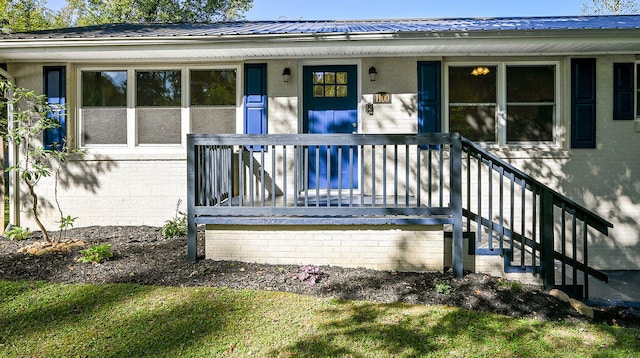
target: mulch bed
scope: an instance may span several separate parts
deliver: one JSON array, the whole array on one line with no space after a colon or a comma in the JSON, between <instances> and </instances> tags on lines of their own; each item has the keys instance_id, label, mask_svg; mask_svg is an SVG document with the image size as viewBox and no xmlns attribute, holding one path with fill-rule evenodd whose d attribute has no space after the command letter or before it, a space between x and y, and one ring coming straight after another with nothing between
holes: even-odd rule
<instances>
[{"instance_id":1,"label":"mulch bed","mask_svg":"<svg viewBox=\"0 0 640 358\"><path fill-rule=\"evenodd\" d=\"M593 320L578 314L570 305L547 294L541 287L525 285L520 289L511 289L501 279L480 273L468 273L458 280L449 272L406 273L335 267L331 266L308 267L293 265L269 265L252 263L204 260L192 263L186 259L186 237L163 239L159 228L146 226L79 227L66 232L64 238L73 238L84 241L87 245L107 243L112 245L114 258L99 265L78 262L81 248L74 248L66 252L37 256L17 252L20 248L43 239L36 232L26 241L12 241L0 237L0 280L40 280L58 283L130 283L147 285L224 287L236 289L271 290L323 297L388 303L393 302L446 305L516 317L525 317L545 320L577 322L581 321L640 328L640 319L636 310L624 307L594 307L595 315ZM450 288L450 293L438 292L438 288ZM310 278L318 278L314 284L310 283ZM199 232L199 240L203 240L203 232Z\"/></svg>"}]
</instances>

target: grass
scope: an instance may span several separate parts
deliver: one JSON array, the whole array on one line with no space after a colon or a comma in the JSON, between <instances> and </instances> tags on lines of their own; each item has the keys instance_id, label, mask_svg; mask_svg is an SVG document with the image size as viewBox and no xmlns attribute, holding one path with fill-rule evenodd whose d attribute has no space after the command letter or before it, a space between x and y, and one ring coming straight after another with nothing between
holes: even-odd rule
<instances>
[{"instance_id":1,"label":"grass","mask_svg":"<svg viewBox=\"0 0 640 358\"><path fill-rule=\"evenodd\" d=\"M518 319L448 307L399 304L379 304L310 297L277 292L203 288L156 287L125 284L80 285L0 281L0 357L74 357L78 356L131 357L244 357L249 355L259 357L341 357L415 357L420 356L447 357L451 356L470 357L492 356L499 357L585 357L589 356L618 357L636 356L640 351L639 330L608 326Z\"/></svg>"}]
</instances>

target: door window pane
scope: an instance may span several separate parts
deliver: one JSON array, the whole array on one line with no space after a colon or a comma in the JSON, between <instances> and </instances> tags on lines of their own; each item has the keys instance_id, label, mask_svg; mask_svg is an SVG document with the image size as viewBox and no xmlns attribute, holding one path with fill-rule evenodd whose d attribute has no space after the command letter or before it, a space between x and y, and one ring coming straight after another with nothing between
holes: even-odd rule
<instances>
[{"instance_id":1,"label":"door window pane","mask_svg":"<svg viewBox=\"0 0 640 358\"><path fill-rule=\"evenodd\" d=\"M189 103L193 106L216 106L227 105L231 106L236 104L236 70L192 70L190 78L190 92L191 98Z\"/></svg>"},{"instance_id":2,"label":"door window pane","mask_svg":"<svg viewBox=\"0 0 640 358\"><path fill-rule=\"evenodd\" d=\"M136 71L136 106L181 106L181 71L175 70L168 70L166 71Z\"/></svg>"}]
</instances>

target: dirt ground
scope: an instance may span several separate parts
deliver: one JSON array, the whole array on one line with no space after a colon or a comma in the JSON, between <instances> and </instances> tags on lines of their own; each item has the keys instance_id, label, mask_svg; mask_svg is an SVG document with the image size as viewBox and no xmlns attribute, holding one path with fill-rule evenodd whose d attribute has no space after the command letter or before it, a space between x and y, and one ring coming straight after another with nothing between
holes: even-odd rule
<instances>
[{"instance_id":1,"label":"dirt ground","mask_svg":"<svg viewBox=\"0 0 640 358\"><path fill-rule=\"evenodd\" d=\"M623 307L594 307L595 315L593 320L579 315L571 306L547 294L540 286L513 285L501 279L478 273L469 273L460 279L455 279L450 272L405 273L324 266L307 268L295 265L269 265L240 262L201 260L193 264L186 259L186 237L164 239L159 228L146 226L126 227L81 227L67 231L64 237L86 241L87 245L107 243L112 245L114 258L99 265L78 262L81 248L75 248L65 253L36 256L17 252L20 248L42 239L36 231L28 241L14 241L0 237L0 280L41 280L58 283L131 283L149 285L226 287L236 289L271 290L334 298L380 302L399 302L456 306L479 311L496 313L513 317L527 317L545 320L586 321L640 328L640 318L637 310ZM317 277L317 282L311 285L310 277ZM199 231L199 240L203 240L203 233ZM52 233L57 239L58 233Z\"/></svg>"}]
</instances>

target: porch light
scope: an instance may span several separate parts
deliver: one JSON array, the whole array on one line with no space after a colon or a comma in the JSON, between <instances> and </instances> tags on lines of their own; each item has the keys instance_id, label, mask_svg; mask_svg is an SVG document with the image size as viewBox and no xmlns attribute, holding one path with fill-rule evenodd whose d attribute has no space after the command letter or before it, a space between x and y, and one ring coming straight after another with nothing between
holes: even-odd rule
<instances>
[{"instance_id":1,"label":"porch light","mask_svg":"<svg viewBox=\"0 0 640 358\"><path fill-rule=\"evenodd\" d=\"M376 81L377 73L377 72L376 68L372 66L372 67L369 68L368 72L370 79L370 81Z\"/></svg>"},{"instance_id":2,"label":"porch light","mask_svg":"<svg viewBox=\"0 0 640 358\"><path fill-rule=\"evenodd\" d=\"M475 76L486 75L490 72L489 68L481 66L474 68L471 73L471 74Z\"/></svg>"},{"instance_id":3,"label":"porch light","mask_svg":"<svg viewBox=\"0 0 640 358\"><path fill-rule=\"evenodd\" d=\"M283 76L283 80L285 83L290 81L291 76L291 72L290 68L284 68L282 75Z\"/></svg>"}]
</instances>

